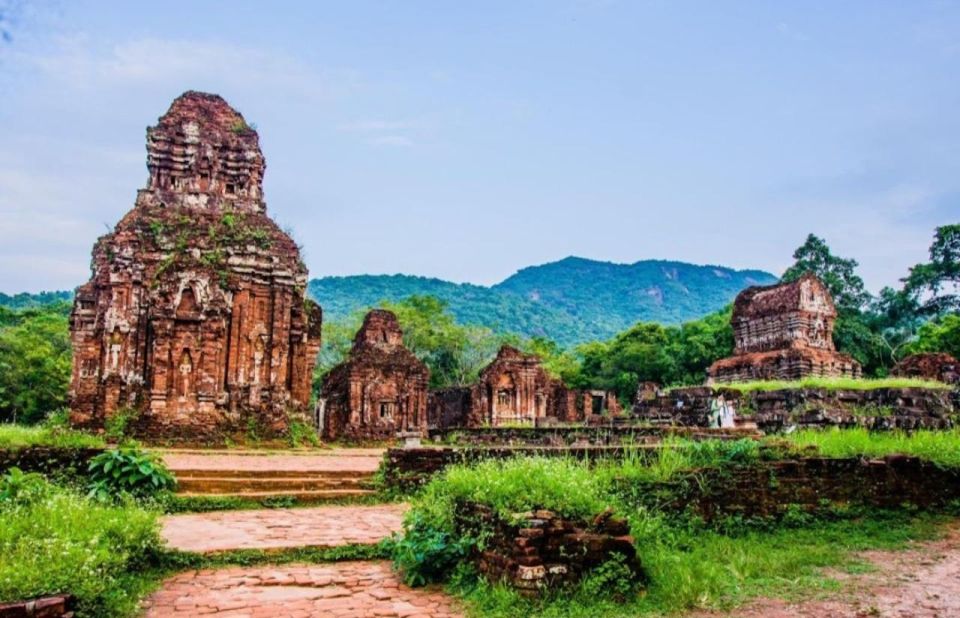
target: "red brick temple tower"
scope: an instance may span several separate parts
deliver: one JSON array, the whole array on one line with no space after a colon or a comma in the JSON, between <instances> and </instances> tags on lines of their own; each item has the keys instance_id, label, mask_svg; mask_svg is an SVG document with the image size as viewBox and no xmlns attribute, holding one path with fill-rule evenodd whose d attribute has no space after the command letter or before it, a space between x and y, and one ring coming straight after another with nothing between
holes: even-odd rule
<instances>
[{"instance_id":1,"label":"red brick temple tower","mask_svg":"<svg viewBox=\"0 0 960 618\"><path fill-rule=\"evenodd\" d=\"M97 429L121 409L136 416L135 427L142 436L191 440L211 438L253 423L270 432L284 432L290 415L305 412L309 406L312 373L320 343L321 309L305 297L307 271L296 243L267 216L261 188L265 165L256 131L219 96L190 91L177 98L157 125L147 129L148 184L138 192L134 208L93 247L92 279L78 289L70 322L74 359L71 392L72 423Z\"/></svg>"}]
</instances>

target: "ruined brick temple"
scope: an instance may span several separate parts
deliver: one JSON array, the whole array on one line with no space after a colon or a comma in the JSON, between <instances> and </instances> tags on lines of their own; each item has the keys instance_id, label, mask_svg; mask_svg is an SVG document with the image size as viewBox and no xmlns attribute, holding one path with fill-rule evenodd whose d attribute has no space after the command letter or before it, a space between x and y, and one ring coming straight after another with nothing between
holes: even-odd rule
<instances>
[{"instance_id":1,"label":"ruined brick temple","mask_svg":"<svg viewBox=\"0 0 960 618\"><path fill-rule=\"evenodd\" d=\"M265 165L256 131L219 96L189 91L176 99L157 125L147 129L148 186L138 191L134 208L93 247L92 279L78 289L70 322L74 359L71 392L72 420L76 425L97 428L121 409L137 410L136 427L143 435L190 439L209 437L253 423L266 430L283 432L290 412L306 411L310 401L312 372L320 343L321 310L304 296L308 276L296 243L267 216L261 188Z\"/></svg>"},{"instance_id":2,"label":"ruined brick temple","mask_svg":"<svg viewBox=\"0 0 960 618\"><path fill-rule=\"evenodd\" d=\"M498 426L516 424L535 424L545 420L564 422L580 422L592 415L599 415L605 412L618 413L620 409L615 394L605 391L582 391L567 388L562 381L550 376L543 367L538 355L524 353L510 346L502 346L494 360L481 371L478 382L472 386L451 388L430 392L429 413L431 427L439 428Z\"/></svg>"},{"instance_id":3,"label":"ruined brick temple","mask_svg":"<svg viewBox=\"0 0 960 618\"><path fill-rule=\"evenodd\" d=\"M832 337L837 312L829 292L820 280L810 273L793 282L769 286L755 286L742 291L735 300L732 319L735 341L734 355L714 363L707 369L710 382L726 382L775 379L790 380L813 376L838 377L860 377L861 366L849 356L836 351Z\"/></svg>"},{"instance_id":4,"label":"ruined brick temple","mask_svg":"<svg viewBox=\"0 0 960 618\"><path fill-rule=\"evenodd\" d=\"M403 345L401 328L395 315L387 310L372 310L366 316L362 326L356 335L348 360L332 369L325 378L317 413L322 435L328 439L343 437L358 439L374 439L393 438L399 432L417 432L425 435L427 430L427 407L429 371L425 364Z\"/></svg>"}]
</instances>

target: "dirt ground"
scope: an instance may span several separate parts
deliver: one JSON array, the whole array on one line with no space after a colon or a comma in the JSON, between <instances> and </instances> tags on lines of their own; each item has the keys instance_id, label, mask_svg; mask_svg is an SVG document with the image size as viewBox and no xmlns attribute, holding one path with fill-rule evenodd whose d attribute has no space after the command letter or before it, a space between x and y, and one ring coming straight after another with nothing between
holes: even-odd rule
<instances>
[{"instance_id":1,"label":"dirt ground","mask_svg":"<svg viewBox=\"0 0 960 618\"><path fill-rule=\"evenodd\" d=\"M833 574L842 582L842 592L825 599L813 599L795 602L763 598L752 601L740 608L727 612L702 612L691 614L690 618L950 618L960 618L960 521L950 526L945 537L939 540L924 543L906 551L872 551L859 554L862 559L874 565L877 570L869 573L853 575L842 573Z\"/></svg>"}]
</instances>

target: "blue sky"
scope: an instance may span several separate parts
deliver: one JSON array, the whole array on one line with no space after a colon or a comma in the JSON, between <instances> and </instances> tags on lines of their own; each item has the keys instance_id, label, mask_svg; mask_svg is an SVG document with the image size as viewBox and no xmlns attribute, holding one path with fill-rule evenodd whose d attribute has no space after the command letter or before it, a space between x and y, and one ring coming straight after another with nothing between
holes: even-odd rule
<instances>
[{"instance_id":1,"label":"blue sky","mask_svg":"<svg viewBox=\"0 0 960 618\"><path fill-rule=\"evenodd\" d=\"M523 267L574 255L623 263L654 257L781 272L809 231L824 237L837 253L856 258L871 290L896 283L909 266L925 258L935 225L958 221L960 203L960 3L944 1L703 2L661 1L231 3L229 2L13 2L12 41L0 45L0 292L70 288L87 280L91 244L132 206L136 190L146 182L144 132L184 89L218 92L257 125L268 164L265 186L269 212L302 243L311 276L403 272L489 285Z\"/></svg>"}]
</instances>

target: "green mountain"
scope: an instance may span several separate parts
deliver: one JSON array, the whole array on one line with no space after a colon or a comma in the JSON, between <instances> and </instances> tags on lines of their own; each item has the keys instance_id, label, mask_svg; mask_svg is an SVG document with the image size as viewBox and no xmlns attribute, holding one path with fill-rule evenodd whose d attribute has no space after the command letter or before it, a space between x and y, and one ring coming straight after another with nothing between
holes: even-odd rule
<instances>
[{"instance_id":1,"label":"green mountain","mask_svg":"<svg viewBox=\"0 0 960 618\"><path fill-rule=\"evenodd\" d=\"M459 323L489 326L496 331L550 338L565 346L593 340L607 339L639 321L653 321L665 324L678 324L720 309L732 300L740 290L751 285L772 283L777 279L769 273L753 270L740 271L718 266L703 266L677 262L650 260L629 264L619 264L569 257L557 262L525 268L493 287L454 283L438 279L405 275L366 275L312 279L309 283L309 294L323 306L325 319L335 321L385 300L398 301L413 295L431 295L446 301ZM72 298L72 291L58 291L33 294L0 295L0 305L18 309L38 306Z\"/></svg>"},{"instance_id":2,"label":"green mountain","mask_svg":"<svg viewBox=\"0 0 960 618\"><path fill-rule=\"evenodd\" d=\"M666 324L676 324L702 316L726 306L745 287L777 281L773 275L757 270L737 271L730 268L654 260L641 261L634 264L618 264L570 257L557 262L525 268L493 287L453 283L437 279L403 275L367 275L313 279L309 285L309 293L323 306L326 319L338 320L357 310L372 306L383 300L397 301L414 294L435 296L447 302L451 311L461 323L485 325L498 330L530 336L544 336L566 345L610 337L639 321L654 321Z\"/></svg>"}]
</instances>

